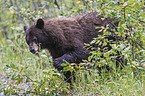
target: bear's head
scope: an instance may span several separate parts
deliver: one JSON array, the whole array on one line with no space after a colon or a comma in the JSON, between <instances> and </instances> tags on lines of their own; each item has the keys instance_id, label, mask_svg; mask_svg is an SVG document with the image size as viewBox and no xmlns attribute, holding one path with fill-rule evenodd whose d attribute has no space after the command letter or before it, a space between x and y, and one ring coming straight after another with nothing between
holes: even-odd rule
<instances>
[{"instance_id":1,"label":"bear's head","mask_svg":"<svg viewBox=\"0 0 145 96\"><path fill-rule=\"evenodd\" d=\"M31 25L30 27L26 26L24 26L24 29L26 37L26 41L29 46L30 52L31 52L36 55L37 55L39 50L42 49L47 48L47 46L49 42L46 41L48 41L48 37L45 35L47 35L44 30L44 21L42 19L38 19L36 23L36 24Z\"/></svg>"}]
</instances>

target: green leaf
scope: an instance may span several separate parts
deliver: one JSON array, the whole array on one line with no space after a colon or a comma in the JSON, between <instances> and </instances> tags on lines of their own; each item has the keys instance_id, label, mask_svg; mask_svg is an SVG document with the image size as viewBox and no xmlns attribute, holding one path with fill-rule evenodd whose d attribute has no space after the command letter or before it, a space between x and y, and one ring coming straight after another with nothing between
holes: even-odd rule
<instances>
[{"instance_id":1,"label":"green leaf","mask_svg":"<svg viewBox=\"0 0 145 96\"><path fill-rule=\"evenodd\" d=\"M102 0L97 0L99 4L102 4Z\"/></svg>"},{"instance_id":2,"label":"green leaf","mask_svg":"<svg viewBox=\"0 0 145 96\"><path fill-rule=\"evenodd\" d=\"M130 46L129 46L123 51L127 52L130 48Z\"/></svg>"},{"instance_id":3,"label":"green leaf","mask_svg":"<svg viewBox=\"0 0 145 96\"><path fill-rule=\"evenodd\" d=\"M139 10L140 10L140 6L137 2L135 5L135 7Z\"/></svg>"},{"instance_id":4,"label":"green leaf","mask_svg":"<svg viewBox=\"0 0 145 96\"><path fill-rule=\"evenodd\" d=\"M121 44L120 47L122 49L125 47L124 44Z\"/></svg>"}]
</instances>

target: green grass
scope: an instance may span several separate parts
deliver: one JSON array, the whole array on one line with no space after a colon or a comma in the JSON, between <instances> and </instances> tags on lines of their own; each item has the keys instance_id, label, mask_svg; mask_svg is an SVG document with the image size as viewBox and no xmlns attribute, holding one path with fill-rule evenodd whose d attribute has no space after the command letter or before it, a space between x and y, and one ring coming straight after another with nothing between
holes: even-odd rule
<instances>
[{"instance_id":1,"label":"green grass","mask_svg":"<svg viewBox=\"0 0 145 96\"><path fill-rule=\"evenodd\" d=\"M0 1L1 6L0 13L0 75L0 95L24 95L29 94L30 96L37 95L59 95L94 96L129 96L145 96L145 61L144 62L145 56L144 50L139 45L136 49L134 45L134 41L136 41L144 47L145 44L144 31L145 30L143 20L144 22L144 6L143 4L144 0L137 1L133 0L127 1L120 1L117 3L118 0L114 0L112 3L112 0L96 0L95 2L91 2L94 0L59 0L60 9L57 9L56 5L52 2L48 2L47 0L40 0L43 7L38 7L34 12L34 8L32 0L23 1L19 2L19 0L10 0L15 4L11 6L11 1ZM93 10L97 10L100 14L104 13L106 18L108 16L117 17L121 17L120 28L117 34L124 35L125 33L129 35L128 42L120 42L127 49L129 45L133 49L129 49L123 52L128 59L129 63L123 70L119 70L116 72L102 73L100 77L98 74L98 70L94 69L84 70L78 70L76 73L76 79L71 86L72 86L72 90L69 84L64 81L64 76L54 68L52 63L52 59L48 51L44 50L37 56L30 53L27 45L25 41L25 34L23 30L23 22L19 16L22 16L29 26L32 17L35 21L35 19L42 16L49 17L56 17L61 15L66 16L74 16L85 13ZM131 32L126 29L127 25L135 26ZM4 31L8 32L8 39L6 40L4 36ZM18 1L20 4L20 6L14 3ZM138 65L143 65L144 67L138 67ZM17 7L19 7L19 10L17 14ZM48 5L44 5L46 1ZM118 50L124 50L123 48ZM131 55L134 53L134 56Z\"/></svg>"},{"instance_id":2,"label":"green grass","mask_svg":"<svg viewBox=\"0 0 145 96\"><path fill-rule=\"evenodd\" d=\"M93 69L89 71L77 71L76 75L76 79L72 86L73 86L73 89L70 89L68 84L64 82L63 77L57 70L53 67L51 58L47 58L49 57L48 51L44 50L46 52L42 52L38 55L40 56L35 56L29 52L28 47L25 42L24 38L24 34L21 34L19 38L17 39L11 40L1 39L0 42L0 49L1 53L0 58L0 90L1 94L8 94L6 95L15 94L24 94L24 93L33 95L36 94L63 95L75 95L79 96L86 95L99 95L103 96L110 95L120 95L125 96L123 95L132 96L132 95L139 96L143 96L145 93L145 72L141 70L136 70L128 66L124 69L118 72L114 73L112 72L107 74L107 76L104 75L105 73L100 76L98 76L97 70Z\"/></svg>"},{"instance_id":3,"label":"green grass","mask_svg":"<svg viewBox=\"0 0 145 96\"><path fill-rule=\"evenodd\" d=\"M76 92L76 96L77 94L84 95L96 95L94 94L103 96L110 95L108 96L113 95L118 96L122 95L122 96L126 95L128 96L132 95L139 96L143 96L145 92L145 85L144 87L145 83L145 72L137 72L141 74L135 76L133 71L129 68L125 68L125 69L118 73L114 73L113 75L113 73L108 75L107 78L105 77L107 76L103 77L101 76L98 80L97 76L92 75L91 77L89 74L88 78L89 76L87 83L86 82L85 83L86 79L85 77L84 79L82 75L80 79L81 80L83 81L76 83L78 84L73 84L75 85L75 89L77 89ZM109 79L106 79L108 78L109 76ZM93 74L95 73L90 73Z\"/></svg>"},{"instance_id":4,"label":"green grass","mask_svg":"<svg viewBox=\"0 0 145 96\"><path fill-rule=\"evenodd\" d=\"M141 70L134 70L129 66L122 70L117 73L108 73L106 77L103 72L101 76L98 76L97 70L93 69L86 71L80 70L82 71L77 71L76 79L72 86L73 86L73 89L70 89L68 84L64 82L62 74L61 76L52 65L52 61L48 58L50 54L45 54L48 52L42 52L39 57L35 56L29 52L28 48L24 40L22 39L8 41L10 40L1 39L0 44L0 49L1 53L0 58L0 90L1 94L8 94L6 95L15 94L23 94L27 92L27 93L32 95L37 94L44 94L55 95L59 94L64 95L75 95L79 96L86 95L94 95L92 96L99 95L103 96L110 95L120 95L125 96L123 95L132 96L132 95L139 96L143 96L145 93L145 72ZM21 34L22 38L24 38L24 34ZM21 47L22 45L23 43L23 47Z\"/></svg>"}]
</instances>

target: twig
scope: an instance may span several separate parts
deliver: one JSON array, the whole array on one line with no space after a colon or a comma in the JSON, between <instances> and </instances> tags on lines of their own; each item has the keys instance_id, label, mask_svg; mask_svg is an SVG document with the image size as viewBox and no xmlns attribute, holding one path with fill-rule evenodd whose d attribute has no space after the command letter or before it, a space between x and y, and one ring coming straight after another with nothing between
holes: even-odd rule
<instances>
[{"instance_id":1,"label":"twig","mask_svg":"<svg viewBox=\"0 0 145 96\"><path fill-rule=\"evenodd\" d=\"M58 4L58 0L55 0L54 3L57 7L59 10L60 8Z\"/></svg>"}]
</instances>

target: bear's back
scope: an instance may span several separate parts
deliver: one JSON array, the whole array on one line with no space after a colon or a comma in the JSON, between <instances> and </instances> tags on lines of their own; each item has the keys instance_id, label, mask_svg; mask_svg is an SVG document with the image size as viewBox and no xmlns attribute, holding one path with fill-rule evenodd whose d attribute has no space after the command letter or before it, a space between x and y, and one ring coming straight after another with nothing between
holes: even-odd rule
<instances>
[{"instance_id":1,"label":"bear's back","mask_svg":"<svg viewBox=\"0 0 145 96\"><path fill-rule=\"evenodd\" d=\"M98 21L98 25L101 21L100 18L97 18L97 12L91 12L87 14L74 17L65 17L63 16L54 18L46 19L45 22L45 26L47 27L44 27L48 29L52 32L53 30L53 34L59 34L59 36L63 36L68 42L69 43L75 43L73 44L79 43L82 47L83 45L83 43L87 43L91 41L93 37L97 37L98 35L98 31L96 31L96 25L95 25Z\"/></svg>"}]
</instances>

